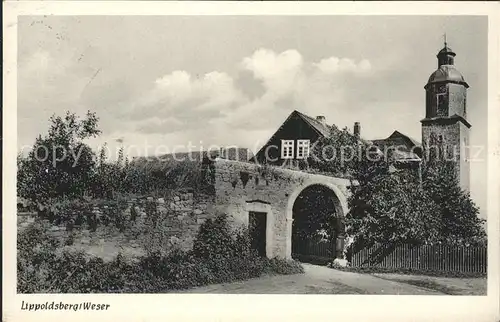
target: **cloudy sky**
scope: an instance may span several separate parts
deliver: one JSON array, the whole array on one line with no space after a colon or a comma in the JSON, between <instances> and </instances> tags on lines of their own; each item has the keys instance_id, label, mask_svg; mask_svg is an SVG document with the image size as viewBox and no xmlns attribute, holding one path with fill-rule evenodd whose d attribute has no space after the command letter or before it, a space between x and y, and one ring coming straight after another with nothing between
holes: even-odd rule
<instances>
[{"instance_id":1,"label":"cloudy sky","mask_svg":"<svg viewBox=\"0 0 500 322\"><path fill-rule=\"evenodd\" d=\"M190 145L194 149L216 145L235 145L258 149L294 109L312 116L324 115L329 123L351 128L355 120L361 123L362 136L368 139L385 138L396 129L420 141L425 99L424 86L429 76L437 67L436 55L443 45L443 33L447 33L448 44L457 54L455 63L471 87L468 92L468 109L472 144L486 145L487 95L487 20L481 17L343 16L221 16L217 17L203 16L50 16L46 17L20 17L18 26L18 148L32 144L37 134L46 132L50 115L73 111L81 115L87 110L95 111L100 118L101 137L91 143L97 145L107 142L110 147L118 146L121 137L131 156L148 154L165 153L173 149L184 150ZM474 162L472 166L472 194L482 208L486 207L484 162Z\"/></svg>"}]
</instances>

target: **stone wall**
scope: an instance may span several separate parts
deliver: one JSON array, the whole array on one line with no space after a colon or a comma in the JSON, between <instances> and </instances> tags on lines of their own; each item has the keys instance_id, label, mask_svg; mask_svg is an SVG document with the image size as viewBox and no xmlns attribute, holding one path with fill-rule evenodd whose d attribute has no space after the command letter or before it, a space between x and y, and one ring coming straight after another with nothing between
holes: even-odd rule
<instances>
[{"instance_id":1,"label":"stone wall","mask_svg":"<svg viewBox=\"0 0 500 322\"><path fill-rule=\"evenodd\" d=\"M275 167L260 166L256 164L217 159L215 163L215 192L216 212L225 213L231 216L236 225L248 226L250 211L267 213L266 236L266 252L268 257L291 258L291 241L292 211L295 200L302 190L309 186L317 184L331 188L337 212L344 216L347 212L347 200L349 180Z\"/></svg>"},{"instance_id":2,"label":"stone wall","mask_svg":"<svg viewBox=\"0 0 500 322\"><path fill-rule=\"evenodd\" d=\"M213 163L206 166L211 175L214 194L198 194L190 190L180 190L170 193L168 197L156 199L151 197L143 198L130 198L124 201L126 205L123 215L123 225L112 223L104 225L103 220L108 209L104 207L96 207L93 212L98 221L95 231L85 224L70 231L64 226L53 226L48 229L50 234L68 242L68 247L79 248L105 258L114 257L119 251L135 257L148 251L167 251L175 247L187 250L192 248L194 238L202 223L208 218L214 217L218 214L227 214L234 227L248 226L250 211L266 213L266 257L291 258L291 247L292 211L295 200L305 187L313 185L323 185L331 190L337 213L344 216L347 212L347 199L349 180L275 167L265 167L250 163L218 159ZM29 219L18 215L19 230L30 224Z\"/></svg>"},{"instance_id":3,"label":"stone wall","mask_svg":"<svg viewBox=\"0 0 500 322\"><path fill-rule=\"evenodd\" d=\"M149 198L149 200L131 200L129 208L125 211L126 216L131 216L132 207L135 208L137 216L134 232L146 247L151 250L153 249L161 251L175 246L185 250L192 248L194 238L203 222L208 218L214 217L214 196L201 194L194 194L192 190L182 191L175 192L169 199L160 198L156 200ZM148 212L151 206L156 207L155 213L152 217L148 218Z\"/></svg>"},{"instance_id":4,"label":"stone wall","mask_svg":"<svg viewBox=\"0 0 500 322\"><path fill-rule=\"evenodd\" d=\"M48 233L60 240L69 248L82 250L105 259L111 259L120 252L125 255L131 257L142 255L149 251L158 251L167 252L174 247L187 250L192 248L193 240L201 225L206 219L214 216L214 195L196 194L191 190L177 190L167 198L132 198L126 200L127 206L123 213L124 223L122 230L113 223L105 225L103 221L103 214L107 211L106 206L95 207L93 213L98 219L98 224L95 230L86 223L69 230L66 224L57 226L49 224L47 220L43 222L47 227ZM35 221L36 213L20 213L17 217L19 231L23 230Z\"/></svg>"}]
</instances>

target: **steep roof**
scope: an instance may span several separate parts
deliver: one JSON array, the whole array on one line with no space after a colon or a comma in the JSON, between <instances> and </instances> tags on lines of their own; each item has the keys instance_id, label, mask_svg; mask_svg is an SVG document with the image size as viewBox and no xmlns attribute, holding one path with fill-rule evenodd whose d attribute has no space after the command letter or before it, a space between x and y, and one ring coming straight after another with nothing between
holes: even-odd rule
<instances>
[{"instance_id":1,"label":"steep roof","mask_svg":"<svg viewBox=\"0 0 500 322\"><path fill-rule=\"evenodd\" d=\"M255 155L259 155L265 147L269 145L283 126L289 121L292 117L297 116L301 119L307 124L322 137L326 137L330 135L331 127L316 120L316 119L302 113L296 110L294 110L285 120L262 147L259 150ZM254 156L249 160L254 162Z\"/></svg>"},{"instance_id":2,"label":"steep roof","mask_svg":"<svg viewBox=\"0 0 500 322\"><path fill-rule=\"evenodd\" d=\"M406 145L411 147L416 146L420 146L420 142L414 139L409 136L402 133L396 130L388 137L389 138L370 140L375 144L382 144L380 145L387 144L398 143Z\"/></svg>"},{"instance_id":3,"label":"steep roof","mask_svg":"<svg viewBox=\"0 0 500 322\"><path fill-rule=\"evenodd\" d=\"M323 136L325 137L330 135L331 128L332 127L319 121L314 118L304 114L296 110L291 114L295 113L299 116L307 123Z\"/></svg>"},{"instance_id":4,"label":"steep roof","mask_svg":"<svg viewBox=\"0 0 500 322\"><path fill-rule=\"evenodd\" d=\"M393 148L397 146L398 148L397 150L393 150L393 156L396 161L418 161L422 158L418 155L420 143L414 139L398 131L394 131L388 138L382 139L371 140L372 143L377 146L380 150L385 151L392 147Z\"/></svg>"},{"instance_id":5,"label":"steep roof","mask_svg":"<svg viewBox=\"0 0 500 322\"><path fill-rule=\"evenodd\" d=\"M389 137L382 139L368 140L363 138L359 138L359 141L368 145L375 145L378 149L380 153L391 147L399 146L403 147L393 152L393 156L396 161L420 161L421 159L418 154L419 152L420 142L396 130ZM314 118L295 110L287 117L287 118L261 149L261 150L270 143L281 127L288 122L288 120L294 116L298 116L300 118L321 136L326 137L330 136L333 126L323 123Z\"/></svg>"}]
</instances>

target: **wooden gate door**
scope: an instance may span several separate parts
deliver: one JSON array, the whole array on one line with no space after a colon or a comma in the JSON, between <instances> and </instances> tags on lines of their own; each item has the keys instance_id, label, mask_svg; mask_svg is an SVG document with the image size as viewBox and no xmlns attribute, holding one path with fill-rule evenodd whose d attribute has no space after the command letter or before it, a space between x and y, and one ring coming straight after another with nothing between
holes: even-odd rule
<instances>
[{"instance_id":1,"label":"wooden gate door","mask_svg":"<svg viewBox=\"0 0 500 322\"><path fill-rule=\"evenodd\" d=\"M249 212L249 231L251 243L251 247L257 251L260 256L265 257L266 255L266 230L267 214L263 212Z\"/></svg>"}]
</instances>

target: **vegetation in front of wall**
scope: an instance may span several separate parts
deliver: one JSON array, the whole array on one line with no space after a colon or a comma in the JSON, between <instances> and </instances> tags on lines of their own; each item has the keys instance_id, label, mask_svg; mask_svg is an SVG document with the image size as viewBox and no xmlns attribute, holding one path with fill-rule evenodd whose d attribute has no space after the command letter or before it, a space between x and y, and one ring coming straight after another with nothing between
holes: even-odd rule
<instances>
[{"instance_id":1,"label":"vegetation in front of wall","mask_svg":"<svg viewBox=\"0 0 500 322\"><path fill-rule=\"evenodd\" d=\"M190 188L196 193L204 193L213 194L213 170L200 158L176 160L171 156L161 156L157 158L137 158L130 161L123 148L119 150L115 160L110 160L106 145L94 152L85 140L97 137L101 134L98 124L99 119L96 114L89 111L82 119L70 111L61 116L53 115L49 120L48 132L44 136L40 135L36 138L31 151L26 155L17 155L17 187L18 197L39 208L45 209L60 201L86 198L99 199L118 199L120 194L133 194L163 197L164 192L182 188Z\"/></svg>"},{"instance_id":2,"label":"vegetation in front of wall","mask_svg":"<svg viewBox=\"0 0 500 322\"><path fill-rule=\"evenodd\" d=\"M92 231L96 231L98 226L104 226L115 227L123 232L127 226L132 225L131 218L126 218L124 213L128 206L128 198L122 196L111 200L101 199L79 198L69 199L63 198L53 199L51 203L39 209L38 214L38 219L44 219L56 226L65 226L67 231L85 227Z\"/></svg>"},{"instance_id":3,"label":"vegetation in front of wall","mask_svg":"<svg viewBox=\"0 0 500 322\"><path fill-rule=\"evenodd\" d=\"M248 233L244 230L233 231L228 224L226 216L222 215L212 220L206 220L195 239L193 249L189 251L174 249L169 253L150 252L145 256L132 260L119 255L112 262L106 262L101 259L78 252L60 251L60 242L47 234L47 228L42 221L38 221L18 234L18 256L17 269L19 293L159 293L216 283L232 282L260 276L264 274L292 274L303 273L303 267L295 261L276 259L269 260L258 256L250 247Z\"/></svg>"}]
</instances>

